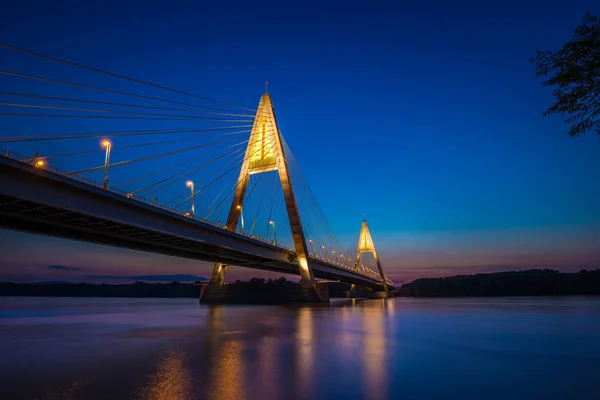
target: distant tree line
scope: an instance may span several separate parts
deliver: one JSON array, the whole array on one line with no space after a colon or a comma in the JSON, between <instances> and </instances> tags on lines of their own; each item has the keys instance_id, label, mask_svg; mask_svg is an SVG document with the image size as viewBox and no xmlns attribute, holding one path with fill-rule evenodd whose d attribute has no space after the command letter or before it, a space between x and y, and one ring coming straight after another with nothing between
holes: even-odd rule
<instances>
[{"instance_id":1,"label":"distant tree line","mask_svg":"<svg viewBox=\"0 0 600 400\"><path fill-rule=\"evenodd\" d=\"M191 284L176 281L169 283L154 283L136 282L132 284L103 284L81 283L76 284L68 283L22 283L0 282L0 296L37 296L60 297L128 297L151 298L199 298L201 281ZM293 285L297 283L281 277L277 279L252 278L249 282L236 281L232 284L243 286L251 286L264 285L268 287L280 287L284 285ZM348 284L338 282L329 284L331 297L344 297L349 288Z\"/></svg>"},{"instance_id":2,"label":"distant tree line","mask_svg":"<svg viewBox=\"0 0 600 400\"><path fill-rule=\"evenodd\" d=\"M151 298L199 298L200 286L189 284L184 284L179 282L165 283L152 283L136 282L132 284L95 284L87 283L71 284L67 283L47 284L28 284L22 283L0 282L0 296L44 296L67 297L128 297Z\"/></svg>"},{"instance_id":3,"label":"distant tree line","mask_svg":"<svg viewBox=\"0 0 600 400\"><path fill-rule=\"evenodd\" d=\"M240 281L238 280L233 283L236 285L286 285L297 284L297 282L292 281L288 280L284 277L279 277L281 278L275 279L253 278L246 282ZM328 282L330 297L346 297L346 292L350 290L350 285L342 282Z\"/></svg>"},{"instance_id":4,"label":"distant tree line","mask_svg":"<svg viewBox=\"0 0 600 400\"><path fill-rule=\"evenodd\" d=\"M544 269L455 276L440 278L423 278L404 285L397 290L397 295L411 297L448 297L523 296L573 295L600 295L600 269L592 270L582 270L576 273L562 273L556 270ZM0 282L0 296L45 296L68 297L128 297L151 298L199 298L200 290L199 282L191 284L177 282L167 283L152 283L136 282L132 284L93 284L89 283L71 284L67 283L45 284L33 284ZM249 290L254 287L265 285L265 292L286 290L284 286L297 284L282 277L277 279L252 278L249 282L235 281L234 285L247 286ZM341 282L331 282L329 286L330 297L345 297L351 286Z\"/></svg>"},{"instance_id":5,"label":"distant tree line","mask_svg":"<svg viewBox=\"0 0 600 400\"><path fill-rule=\"evenodd\" d=\"M423 278L404 285L398 291L398 296L419 297L462 297L505 296L538 296L561 295L600 295L600 269L592 270L582 270L576 273L562 273L558 271L549 269L535 269L531 270L455 276L440 278Z\"/></svg>"},{"instance_id":6,"label":"distant tree line","mask_svg":"<svg viewBox=\"0 0 600 400\"><path fill-rule=\"evenodd\" d=\"M287 280L285 277L281 277L277 279L269 279L267 280L263 278L255 278L257 277L250 279L250 281L246 282L238 280L235 281L234 284L239 285L247 284L254 285L262 285L266 284L271 285L277 285L294 284L295 282Z\"/></svg>"}]
</instances>

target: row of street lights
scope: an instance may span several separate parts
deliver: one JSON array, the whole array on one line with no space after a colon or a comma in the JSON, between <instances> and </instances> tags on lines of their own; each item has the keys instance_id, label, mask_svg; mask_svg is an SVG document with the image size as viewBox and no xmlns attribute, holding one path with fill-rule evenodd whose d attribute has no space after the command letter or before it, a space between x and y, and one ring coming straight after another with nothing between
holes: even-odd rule
<instances>
[{"instance_id":1,"label":"row of street lights","mask_svg":"<svg viewBox=\"0 0 600 400\"><path fill-rule=\"evenodd\" d=\"M340 265L346 268L351 268L346 265L346 258L342 253L341 257L341 261L337 256L335 251L333 249L332 253L334 261L337 265ZM368 268L361 264L362 272L373 276L377 275L375 271ZM312 257L320 258L315 251L313 239L308 239L311 246L312 252ZM323 249L325 256L324 261L331 261L327 256L327 248L323 245L320 247ZM350 261L350 259L347 260Z\"/></svg>"},{"instance_id":2,"label":"row of street lights","mask_svg":"<svg viewBox=\"0 0 600 400\"><path fill-rule=\"evenodd\" d=\"M112 147L111 141L105 138L102 142L102 146L106 149L105 153L104 176L102 186L103 189L107 189L108 183L108 172L110 164L110 159ZM191 180L187 180L186 185L191 189L191 210L189 214L191 218L195 218L195 197L194 182ZM244 234L244 226L243 209L241 205L237 205L237 209L240 210L241 233ZM332 251L333 258L335 263L340 264L346 267L344 255L341 255L342 259L341 264L338 258L335 251ZM269 221L269 225L273 226L274 244L277 245L277 240L276 227L274 221ZM45 164L44 159L38 159L35 164L35 168L42 168ZM375 275L375 271L367 268L363 265L361 265L364 271L371 275ZM315 250L313 241L309 238L309 242L311 246L313 256L317 256ZM327 248L322 244L322 248L325 255L325 260L330 261L327 257Z\"/></svg>"},{"instance_id":3,"label":"row of street lights","mask_svg":"<svg viewBox=\"0 0 600 400\"><path fill-rule=\"evenodd\" d=\"M110 157L112 148L112 144L110 140L106 139L102 141L102 145L106 150L105 154L104 175L102 186L103 189L107 189L108 183L108 172L110 164ZM194 182L191 180L187 180L186 185L191 189L191 210L189 214L191 218L195 218L195 197ZM237 205L237 209L240 210L241 233L244 234L244 226L243 209L241 205ZM277 246L277 240L276 227L274 221L269 221L269 225L273 226L274 242ZM314 247L314 243L310 238L309 241L313 255L313 256L317 256ZM44 161L41 159L36 162L35 167L38 168L44 166ZM335 251L332 251L334 261L338 264L340 263ZM326 261L327 259L327 251L326 246L322 245ZM340 256L344 259L344 255ZM345 262L341 263L345 266ZM369 270L371 272L375 272L370 270Z\"/></svg>"},{"instance_id":4,"label":"row of street lights","mask_svg":"<svg viewBox=\"0 0 600 400\"><path fill-rule=\"evenodd\" d=\"M194 218L195 212L195 196L194 183L191 179L186 182L186 186L190 187L191 193L191 210L189 214L190 218ZM245 230L244 228L244 224L243 209L241 205L237 205L236 209L240 210L241 233L244 234ZM273 220L269 221L269 225L273 226L274 240L275 245L277 245L277 237L275 224Z\"/></svg>"}]
</instances>

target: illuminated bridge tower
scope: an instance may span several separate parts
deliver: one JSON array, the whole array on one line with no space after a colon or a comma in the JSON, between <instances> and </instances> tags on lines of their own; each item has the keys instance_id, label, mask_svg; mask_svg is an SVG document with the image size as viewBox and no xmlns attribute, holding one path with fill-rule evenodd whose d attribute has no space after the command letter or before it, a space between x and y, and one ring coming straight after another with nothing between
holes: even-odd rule
<instances>
[{"instance_id":1,"label":"illuminated bridge tower","mask_svg":"<svg viewBox=\"0 0 600 400\"><path fill-rule=\"evenodd\" d=\"M307 245L291 180L281 135L277 123L271 97L268 92L264 92L260 100L249 139L226 224L226 229L235 232L238 225L247 188L251 175L274 171L278 171L279 177L283 192L286 210L288 215L296 257L301 277L301 282L305 292L311 292L323 301L328 301L328 294L322 293L324 286L315 283L312 267L308 256ZM205 290L217 292L217 286L223 286L227 265L217 262L214 266L209 284ZM207 302L209 296L203 295Z\"/></svg>"},{"instance_id":2,"label":"illuminated bridge tower","mask_svg":"<svg viewBox=\"0 0 600 400\"><path fill-rule=\"evenodd\" d=\"M388 284L383 272L378 254L374 245L366 220L363 219L360 232L357 249L356 257L355 270L358 271L359 269L361 255L364 253L372 253L374 257L380 276L382 285L387 293L389 292Z\"/></svg>"}]
</instances>

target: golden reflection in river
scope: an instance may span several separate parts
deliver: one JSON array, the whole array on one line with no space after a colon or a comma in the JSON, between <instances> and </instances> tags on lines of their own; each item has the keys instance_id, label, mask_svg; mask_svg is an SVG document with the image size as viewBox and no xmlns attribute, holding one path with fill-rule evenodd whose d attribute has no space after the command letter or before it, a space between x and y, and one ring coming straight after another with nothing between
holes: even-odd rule
<instances>
[{"instance_id":1,"label":"golden reflection in river","mask_svg":"<svg viewBox=\"0 0 600 400\"><path fill-rule=\"evenodd\" d=\"M278 377L277 361L278 343L273 337L266 335L260 339L258 347L258 361L260 381L257 383L260 389L260 392L265 399L278 398L277 393L279 375Z\"/></svg>"},{"instance_id":2,"label":"golden reflection in river","mask_svg":"<svg viewBox=\"0 0 600 400\"><path fill-rule=\"evenodd\" d=\"M363 319L364 342L363 362L365 375L364 380L365 387L364 387L366 398L373 399L387 399L387 343L386 322L389 303L384 299L380 300L369 300L369 308L364 309Z\"/></svg>"},{"instance_id":3,"label":"golden reflection in river","mask_svg":"<svg viewBox=\"0 0 600 400\"><path fill-rule=\"evenodd\" d=\"M343 307L341 310L341 318L339 334L339 339L338 343L340 348L340 353L339 358L345 362L352 362L353 354L355 350L354 346L355 346L352 330L353 312L349 307Z\"/></svg>"},{"instance_id":4,"label":"golden reflection in river","mask_svg":"<svg viewBox=\"0 0 600 400\"><path fill-rule=\"evenodd\" d=\"M234 399L236 400L244 398L242 389L244 386L244 361L242 358L243 343L239 340L229 338L228 335L223 335L222 319L223 308L219 306L210 307L209 314L209 319L207 327L211 353L208 360L211 364L209 399L222 400Z\"/></svg>"},{"instance_id":5,"label":"golden reflection in river","mask_svg":"<svg viewBox=\"0 0 600 400\"><path fill-rule=\"evenodd\" d=\"M244 398L242 389L244 386L244 366L241 354L243 347L242 342L237 340L228 340L223 343L216 362L211 389L209 392L209 399L221 400L236 399L240 399Z\"/></svg>"},{"instance_id":6,"label":"golden reflection in river","mask_svg":"<svg viewBox=\"0 0 600 400\"><path fill-rule=\"evenodd\" d=\"M170 351L158 364L156 373L151 377L150 382L147 387L142 390L140 394L140 399L147 400L182 400L191 399L190 377L185 364L185 358L182 352Z\"/></svg>"},{"instance_id":7,"label":"golden reflection in river","mask_svg":"<svg viewBox=\"0 0 600 400\"><path fill-rule=\"evenodd\" d=\"M297 390L302 391L300 398L312 398L314 363L314 353L313 336L314 332L313 321L313 314L311 308L306 307L298 309L297 322L296 349L296 368Z\"/></svg>"}]
</instances>

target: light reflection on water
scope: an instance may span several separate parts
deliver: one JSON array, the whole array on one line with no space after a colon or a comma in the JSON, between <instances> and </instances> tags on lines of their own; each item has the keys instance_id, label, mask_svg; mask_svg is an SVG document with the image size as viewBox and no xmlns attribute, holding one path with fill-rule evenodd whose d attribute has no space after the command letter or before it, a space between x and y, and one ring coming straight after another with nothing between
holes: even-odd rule
<instances>
[{"instance_id":1,"label":"light reflection on water","mask_svg":"<svg viewBox=\"0 0 600 400\"><path fill-rule=\"evenodd\" d=\"M137 399L141 400L232 399L312 399L345 398L349 399L434 398L492 399L571 398L595 399L595 381L600 370L600 299L573 298L563 299L437 299L353 300L333 301L330 307L318 306L285 307L265 306L199 306L195 300L131 299L18 298L0 298L0 391L2 399Z\"/></svg>"}]
</instances>

